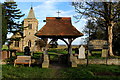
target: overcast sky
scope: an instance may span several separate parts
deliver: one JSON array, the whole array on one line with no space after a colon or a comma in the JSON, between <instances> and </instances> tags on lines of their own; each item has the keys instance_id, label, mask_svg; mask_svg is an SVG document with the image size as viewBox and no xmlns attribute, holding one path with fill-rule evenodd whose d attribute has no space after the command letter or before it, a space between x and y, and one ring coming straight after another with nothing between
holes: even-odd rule
<instances>
[{"instance_id":1,"label":"overcast sky","mask_svg":"<svg viewBox=\"0 0 120 80\"><path fill-rule=\"evenodd\" d=\"M31 1L33 2L17 2L18 8L23 12L21 13L25 14L25 16L19 20L21 21L28 16L29 11L31 7L31 4L34 10L35 15L39 22L38 30L42 28L45 24L46 23L42 21L46 19L46 17L57 17L58 15L56 12L59 10L61 12L59 16L62 17L71 17L73 26L75 26L75 28L81 32L82 32L87 20L85 19L81 19L80 22L76 23L74 22L78 21L72 16L76 15L76 13L74 9L75 8L71 6L71 2L66 2L68 1L64 2L57 2L54 0L43 0L45 1L35 2ZM77 38L73 43L73 44L78 45L83 43L83 39L82 41L81 38ZM58 40L59 44L64 44L64 42L59 40L59 42Z\"/></svg>"}]
</instances>

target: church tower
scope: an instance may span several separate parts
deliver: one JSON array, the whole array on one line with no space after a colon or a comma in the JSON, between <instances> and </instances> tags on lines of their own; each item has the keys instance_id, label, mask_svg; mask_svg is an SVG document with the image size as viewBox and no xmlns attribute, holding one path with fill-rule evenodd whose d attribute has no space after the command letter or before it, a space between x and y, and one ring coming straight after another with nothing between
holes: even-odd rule
<instances>
[{"instance_id":1,"label":"church tower","mask_svg":"<svg viewBox=\"0 0 120 80\"><path fill-rule=\"evenodd\" d=\"M34 35L38 30L38 21L35 17L34 11L32 7L31 8L29 12L28 16L25 20L24 18L24 28L23 35L25 36L24 41L24 47L29 46L30 50L33 51L34 51L35 45L35 40L39 39Z\"/></svg>"}]
</instances>

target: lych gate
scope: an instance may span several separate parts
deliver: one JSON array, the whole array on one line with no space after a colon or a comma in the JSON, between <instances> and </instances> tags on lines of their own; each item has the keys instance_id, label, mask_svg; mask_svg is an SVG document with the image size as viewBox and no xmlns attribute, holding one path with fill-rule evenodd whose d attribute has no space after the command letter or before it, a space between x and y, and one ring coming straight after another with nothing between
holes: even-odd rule
<instances>
[{"instance_id":1,"label":"lych gate","mask_svg":"<svg viewBox=\"0 0 120 80\"><path fill-rule=\"evenodd\" d=\"M77 59L76 61L77 58L72 55L72 46L71 46L73 41L78 37L83 36L83 34L78 31L71 23L71 18L69 17L46 17L46 23L35 35L40 38L44 40L46 44L45 48L44 49L44 56L42 66L44 68L48 68L49 66L49 60L47 50L48 52L48 46L51 42L56 41L59 39L63 40L67 45L68 47L68 63L70 63L72 67L77 67L77 61L76 63ZM52 40L48 43L48 38ZM65 40L67 39L68 41Z\"/></svg>"}]
</instances>

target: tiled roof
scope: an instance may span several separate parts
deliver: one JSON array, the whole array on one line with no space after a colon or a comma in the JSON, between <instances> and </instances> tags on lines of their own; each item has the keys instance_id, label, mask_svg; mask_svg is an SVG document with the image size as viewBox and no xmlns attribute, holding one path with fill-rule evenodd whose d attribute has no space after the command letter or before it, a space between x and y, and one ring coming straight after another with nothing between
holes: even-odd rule
<instances>
[{"instance_id":1,"label":"tiled roof","mask_svg":"<svg viewBox=\"0 0 120 80\"><path fill-rule=\"evenodd\" d=\"M71 18L69 17L46 17L46 23L35 35L39 37L65 37L63 38L72 37L79 37L84 35L78 31L72 24L71 22Z\"/></svg>"}]
</instances>

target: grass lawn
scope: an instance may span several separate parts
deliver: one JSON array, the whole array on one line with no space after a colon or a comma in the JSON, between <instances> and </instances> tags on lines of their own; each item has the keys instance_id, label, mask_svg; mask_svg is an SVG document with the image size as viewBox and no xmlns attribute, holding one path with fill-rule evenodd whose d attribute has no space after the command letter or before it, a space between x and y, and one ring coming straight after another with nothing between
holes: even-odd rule
<instances>
[{"instance_id":1,"label":"grass lawn","mask_svg":"<svg viewBox=\"0 0 120 80\"><path fill-rule=\"evenodd\" d=\"M12 78L52 78L50 79L57 78L63 78L67 80L68 80L68 78L72 80L77 80L73 78L82 78L80 79L84 78L85 80L88 79L96 80L100 79L115 80L120 80L120 70L119 68L120 66L110 65L111 66L103 65L88 65L86 68L86 65L78 65L78 67L76 68L59 68L61 69L51 68L45 69L41 68L38 66L34 66L30 67L21 65L19 65L15 67L12 65L3 65L2 68L2 75L3 79Z\"/></svg>"},{"instance_id":2,"label":"grass lawn","mask_svg":"<svg viewBox=\"0 0 120 80\"><path fill-rule=\"evenodd\" d=\"M84 77L84 80L88 79L92 80L96 80L100 79L99 80L103 79L112 80L120 80L120 66L111 65L107 66L109 65L88 65L86 68L86 65L78 65L78 67L76 68L67 67L53 68L49 68L47 69L41 68L41 65L33 65L30 67L27 66L29 65L16 65L16 67L13 66L13 64L5 64L7 65L2 65L2 75L3 79L16 78L42 78L46 80L46 79L50 80L49 79L53 80L53 78L59 79L57 78L68 80L69 77L69 80L77 80L74 78L79 78L83 80ZM50 55L50 60L56 60L59 53L61 54L65 54L68 53L64 50L53 50L55 49L51 50L47 53ZM40 53L35 53L34 56L31 57L34 59L39 59L42 54L42 52L38 52ZM96 55L96 53L93 53L96 57L94 56L94 58L100 58L98 57L100 57L100 53L97 53L98 54ZM13 62L15 58L16 57L12 57L11 59L8 59ZM24 53L15 53L18 55L24 55ZM93 57L91 57L92 59Z\"/></svg>"}]
</instances>

